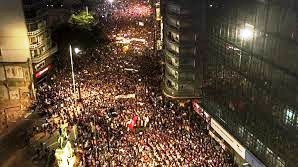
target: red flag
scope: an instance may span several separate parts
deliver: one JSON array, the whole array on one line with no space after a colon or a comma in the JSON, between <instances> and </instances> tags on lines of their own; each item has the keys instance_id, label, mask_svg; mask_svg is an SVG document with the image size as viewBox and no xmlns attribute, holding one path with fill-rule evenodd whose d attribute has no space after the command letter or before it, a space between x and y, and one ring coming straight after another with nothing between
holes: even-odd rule
<instances>
[{"instance_id":1,"label":"red flag","mask_svg":"<svg viewBox=\"0 0 298 167\"><path fill-rule=\"evenodd\" d=\"M133 130L135 124L136 124L138 117L136 116L134 116L131 121L129 125L128 126L129 129L132 130Z\"/></svg>"}]
</instances>

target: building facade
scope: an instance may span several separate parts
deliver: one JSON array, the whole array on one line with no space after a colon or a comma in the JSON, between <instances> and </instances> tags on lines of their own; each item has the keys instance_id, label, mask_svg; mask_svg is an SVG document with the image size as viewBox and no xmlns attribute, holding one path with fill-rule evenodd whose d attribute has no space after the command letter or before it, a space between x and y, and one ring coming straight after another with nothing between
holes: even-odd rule
<instances>
[{"instance_id":1,"label":"building facade","mask_svg":"<svg viewBox=\"0 0 298 167\"><path fill-rule=\"evenodd\" d=\"M0 7L1 5L0 15L1 19L0 34L0 79L2 83L0 86L0 95L1 99L11 100L19 99L23 97L23 92L30 93L31 88L31 72L32 72L29 46L29 42L28 38L27 31L23 9L22 2L17 0L13 0L11 1L1 1Z\"/></svg>"},{"instance_id":2,"label":"building facade","mask_svg":"<svg viewBox=\"0 0 298 167\"><path fill-rule=\"evenodd\" d=\"M0 132L4 129L8 127L9 122L14 121L24 115L28 106L30 105L30 100L34 99L35 95L35 85L45 77L50 71L54 67L53 63L54 57L53 55L57 52L57 46L52 42L49 30L47 26L47 17L46 2L37 0L10 0L8 1L0 1L0 72Z\"/></svg>"},{"instance_id":3,"label":"building facade","mask_svg":"<svg viewBox=\"0 0 298 167\"><path fill-rule=\"evenodd\" d=\"M179 1L170 0L162 2L163 19L162 23L163 31L163 50L165 66L164 67L164 71L163 91L165 95L176 98L180 98L199 97L200 93L200 87L202 80L201 70L202 70L200 65L203 60L203 56L202 52L204 47L204 40L206 33L206 20L205 18L206 14L205 7L201 5L204 1L197 0L195 1ZM198 20L195 22L192 20Z\"/></svg>"},{"instance_id":4,"label":"building facade","mask_svg":"<svg viewBox=\"0 0 298 167\"><path fill-rule=\"evenodd\" d=\"M30 56L29 43L23 8L22 1L18 0L13 0L9 1L0 1L0 60L0 132L8 126L8 120L12 120L18 117L23 114L19 111L12 114L7 112L8 110L17 108L21 108L26 100L32 96L32 90L34 89L32 79L31 57Z\"/></svg>"},{"instance_id":5,"label":"building facade","mask_svg":"<svg viewBox=\"0 0 298 167\"><path fill-rule=\"evenodd\" d=\"M218 136L218 141L228 146L233 153L238 164L248 163L252 166L293 167L298 165L298 142L298 75L297 56L298 52L297 35L297 21L298 13L297 2L293 0L210 0L207 4L207 34L208 44L202 64L199 75L204 79L198 87L201 91L199 99L195 102L194 108L208 124L210 134ZM167 59L167 52L172 53L175 47L170 47L165 38L164 45L165 55ZM163 15L165 23L168 14L166 9ZM192 18L191 23L194 24L200 19ZM164 77L166 82L168 70L166 68ZM170 1L164 5L169 8ZM166 39L167 29L163 35ZM182 3L178 0L174 3ZM191 1L183 1L187 3Z\"/></svg>"},{"instance_id":6,"label":"building facade","mask_svg":"<svg viewBox=\"0 0 298 167\"><path fill-rule=\"evenodd\" d=\"M209 4L208 23L209 46L208 53L208 64L204 74L205 78L204 95L202 105L238 140L266 166L295 166L298 162L296 156L298 153L298 116L297 110L298 102L298 93L297 62L298 46L295 37L297 22L296 23L297 11L295 7L297 2L293 0L276 1L274 0L262 0L248 1L227 0L225 1L213 1Z\"/></svg>"},{"instance_id":7,"label":"building facade","mask_svg":"<svg viewBox=\"0 0 298 167\"><path fill-rule=\"evenodd\" d=\"M32 65L34 76L34 80L36 84L46 78L47 74L49 74L54 67L54 56L57 51L57 47L51 38L51 32L48 25L48 9L49 5L48 5L47 1L39 0L23 0L24 11L25 13L26 24L28 32L28 36L30 45L30 54L32 61Z\"/></svg>"}]
</instances>

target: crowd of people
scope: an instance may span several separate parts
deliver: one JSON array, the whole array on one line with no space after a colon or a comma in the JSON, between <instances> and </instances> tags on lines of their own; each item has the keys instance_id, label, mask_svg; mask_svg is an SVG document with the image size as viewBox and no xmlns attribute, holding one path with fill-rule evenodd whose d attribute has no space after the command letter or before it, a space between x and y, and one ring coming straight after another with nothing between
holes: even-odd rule
<instances>
[{"instance_id":1,"label":"crowd of people","mask_svg":"<svg viewBox=\"0 0 298 167\"><path fill-rule=\"evenodd\" d=\"M228 153L215 142L207 133L203 121L194 121L189 117L190 109L186 107L180 107L177 103L162 96L161 87L161 69L159 62L161 58L154 54L153 48L154 30L152 15L135 15L121 10L117 12L117 4L128 7L134 5L150 8L148 3L135 0L121 0L110 9L106 6L99 9L112 10L110 16L104 20L104 25L110 30L109 37L114 39L116 34L126 37L146 39L147 43L137 45L128 43L128 50L123 51L123 45L113 42L105 46L86 51L83 55L74 59L75 67L76 91L73 90L71 72L69 67L62 69L52 82L40 87L37 96L37 103L38 109L45 113L47 122L46 126L51 134L57 129L61 135L61 125L68 124L67 130L70 135L73 128L76 132L73 139L69 138L72 142L78 162L78 166L184 166L202 166L225 167L234 166ZM144 27L136 24L145 17Z\"/></svg>"}]
</instances>

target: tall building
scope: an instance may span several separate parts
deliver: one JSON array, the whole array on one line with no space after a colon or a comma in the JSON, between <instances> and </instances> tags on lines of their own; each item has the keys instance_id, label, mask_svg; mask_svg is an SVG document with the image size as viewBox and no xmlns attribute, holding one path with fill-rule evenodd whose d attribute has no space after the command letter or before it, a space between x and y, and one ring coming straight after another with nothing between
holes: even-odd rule
<instances>
[{"instance_id":1,"label":"tall building","mask_svg":"<svg viewBox=\"0 0 298 167\"><path fill-rule=\"evenodd\" d=\"M35 94L34 89L34 85L38 84L53 68L53 56L57 51L57 46L51 41L50 31L47 26L47 18L46 1L40 0L7 0L3 1L0 1L0 68L0 131L7 127L8 123L21 117L25 112L24 108L29 104L30 99L34 98Z\"/></svg>"},{"instance_id":2,"label":"tall building","mask_svg":"<svg viewBox=\"0 0 298 167\"><path fill-rule=\"evenodd\" d=\"M203 81L199 87L201 92L200 97L193 101L193 108L198 113L195 117L200 117L207 122L210 134L216 138L218 142L227 147L233 153L238 164L248 163L253 166L295 167L298 163L298 85L298 75L297 56L298 52L297 35L297 0L209 0L207 6L207 23L208 45L203 63L202 70ZM164 40L164 52L168 51L167 41ZM165 11L172 2L165 2ZM191 1L178 1L174 3L190 3ZM198 19L194 18L191 24L195 24ZM163 17L166 18L169 13L164 12ZM164 78L167 79L167 70Z\"/></svg>"},{"instance_id":3,"label":"tall building","mask_svg":"<svg viewBox=\"0 0 298 167\"><path fill-rule=\"evenodd\" d=\"M165 71L164 75L163 92L168 96L176 98L180 98L199 97L200 93L200 88L202 80L202 70L200 65L203 60L203 49L206 42L205 38L206 32L206 9L203 4L203 0L190 1L176 0L163 1L164 6L162 11L163 15L163 39L164 47L163 51L165 64L164 71Z\"/></svg>"},{"instance_id":4,"label":"tall building","mask_svg":"<svg viewBox=\"0 0 298 167\"><path fill-rule=\"evenodd\" d=\"M22 1L18 0L10 0L8 1L0 1L0 59L0 132L7 127L8 121L17 117L21 114L20 112L12 113L14 114L9 113L7 108L21 108L22 102L29 98L32 94L33 87L32 76L31 59L29 47L29 42L23 8Z\"/></svg>"},{"instance_id":5,"label":"tall building","mask_svg":"<svg viewBox=\"0 0 298 167\"><path fill-rule=\"evenodd\" d=\"M47 21L48 10L47 9L48 5L46 0L23 0L24 10L25 14L25 18L30 46L29 45L30 50L30 54L32 61L32 66L34 75L34 79L35 83L37 83L45 78L49 72L53 69L54 65L53 63L54 59L54 55L55 55L57 51L57 47L51 38L51 33Z\"/></svg>"},{"instance_id":6,"label":"tall building","mask_svg":"<svg viewBox=\"0 0 298 167\"><path fill-rule=\"evenodd\" d=\"M16 0L12 0L10 1L1 1L0 4L0 44L0 78L1 82L0 89L0 99L7 99L16 100L22 98L30 93L32 89L31 85L32 81L31 59L29 47L29 41L28 37L26 24L23 10L22 1Z\"/></svg>"}]
</instances>

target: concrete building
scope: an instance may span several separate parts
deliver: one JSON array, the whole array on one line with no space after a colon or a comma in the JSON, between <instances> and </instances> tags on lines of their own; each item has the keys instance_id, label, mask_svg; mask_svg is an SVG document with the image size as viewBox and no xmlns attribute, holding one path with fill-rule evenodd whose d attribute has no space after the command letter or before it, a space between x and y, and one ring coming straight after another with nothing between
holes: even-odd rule
<instances>
[{"instance_id":1,"label":"concrete building","mask_svg":"<svg viewBox=\"0 0 298 167\"><path fill-rule=\"evenodd\" d=\"M23 8L22 1L18 0L11 0L9 1L0 1L0 58L0 131L7 126L7 119L16 117L20 114L16 113L13 117L12 115L6 112L8 107L20 107L21 101L29 98L32 94L33 87L32 78L31 58L30 53L29 46L29 42ZM12 106L10 104L16 104Z\"/></svg>"},{"instance_id":2,"label":"concrete building","mask_svg":"<svg viewBox=\"0 0 298 167\"><path fill-rule=\"evenodd\" d=\"M246 164L251 166L288 167L295 167L298 163L298 115L298 75L297 56L298 52L297 35L297 28L298 4L296 0L210 0L207 5L201 4L208 7L207 14L207 35L208 43L203 62L198 71L203 71L198 74L203 76L203 80L199 86L201 93L199 98L193 101L193 108L196 113L192 116L206 121L210 134L222 145L233 153L235 160L239 165ZM163 18L171 17L171 13L167 12L173 2L165 2ZM163 40L165 53L170 49L170 53L174 53L175 47L169 47L169 42ZM194 17L190 22L194 25L200 18ZM186 3L192 3L192 1L177 1L173 4ZM165 70L165 80L167 80L167 74L169 70ZM171 54L164 54L166 58ZM165 91L165 95L172 95ZM181 15L179 19L185 19ZM187 95L192 96L189 91Z\"/></svg>"},{"instance_id":3,"label":"concrete building","mask_svg":"<svg viewBox=\"0 0 298 167\"><path fill-rule=\"evenodd\" d=\"M198 0L194 1L172 0L162 2L164 7L162 8L163 22L163 50L165 66L164 69L164 75L163 92L168 96L176 98L200 97L200 88L202 81L202 65L200 65L203 61L203 53L206 42L206 8L202 5L205 1Z\"/></svg>"},{"instance_id":4,"label":"concrete building","mask_svg":"<svg viewBox=\"0 0 298 167\"><path fill-rule=\"evenodd\" d=\"M8 125L8 123L21 117L24 113L31 99L35 97L34 85L38 84L54 67L53 60L54 60L53 56L57 51L57 46L51 41L50 31L47 26L47 18L46 1L38 0L12 0L6 1L0 1L0 72L0 131Z\"/></svg>"},{"instance_id":5,"label":"concrete building","mask_svg":"<svg viewBox=\"0 0 298 167\"><path fill-rule=\"evenodd\" d=\"M32 61L32 65L34 76L34 80L36 84L46 78L47 74L50 73L54 66L54 56L57 51L57 47L51 38L51 32L48 26L47 18L48 12L48 5L47 1L39 0L23 0L23 4L24 8L25 18L30 46L29 45L30 50L30 54Z\"/></svg>"},{"instance_id":6,"label":"concrete building","mask_svg":"<svg viewBox=\"0 0 298 167\"><path fill-rule=\"evenodd\" d=\"M1 17L0 24L0 60L1 64L0 71L0 79L2 83L0 86L0 95L1 99L17 99L22 98L24 92L28 93L32 90L31 81L31 71L31 59L29 47L30 46L27 31L25 19L23 9L22 2L17 0L13 0L11 1L1 1L0 7L1 5L0 16Z\"/></svg>"}]
</instances>

